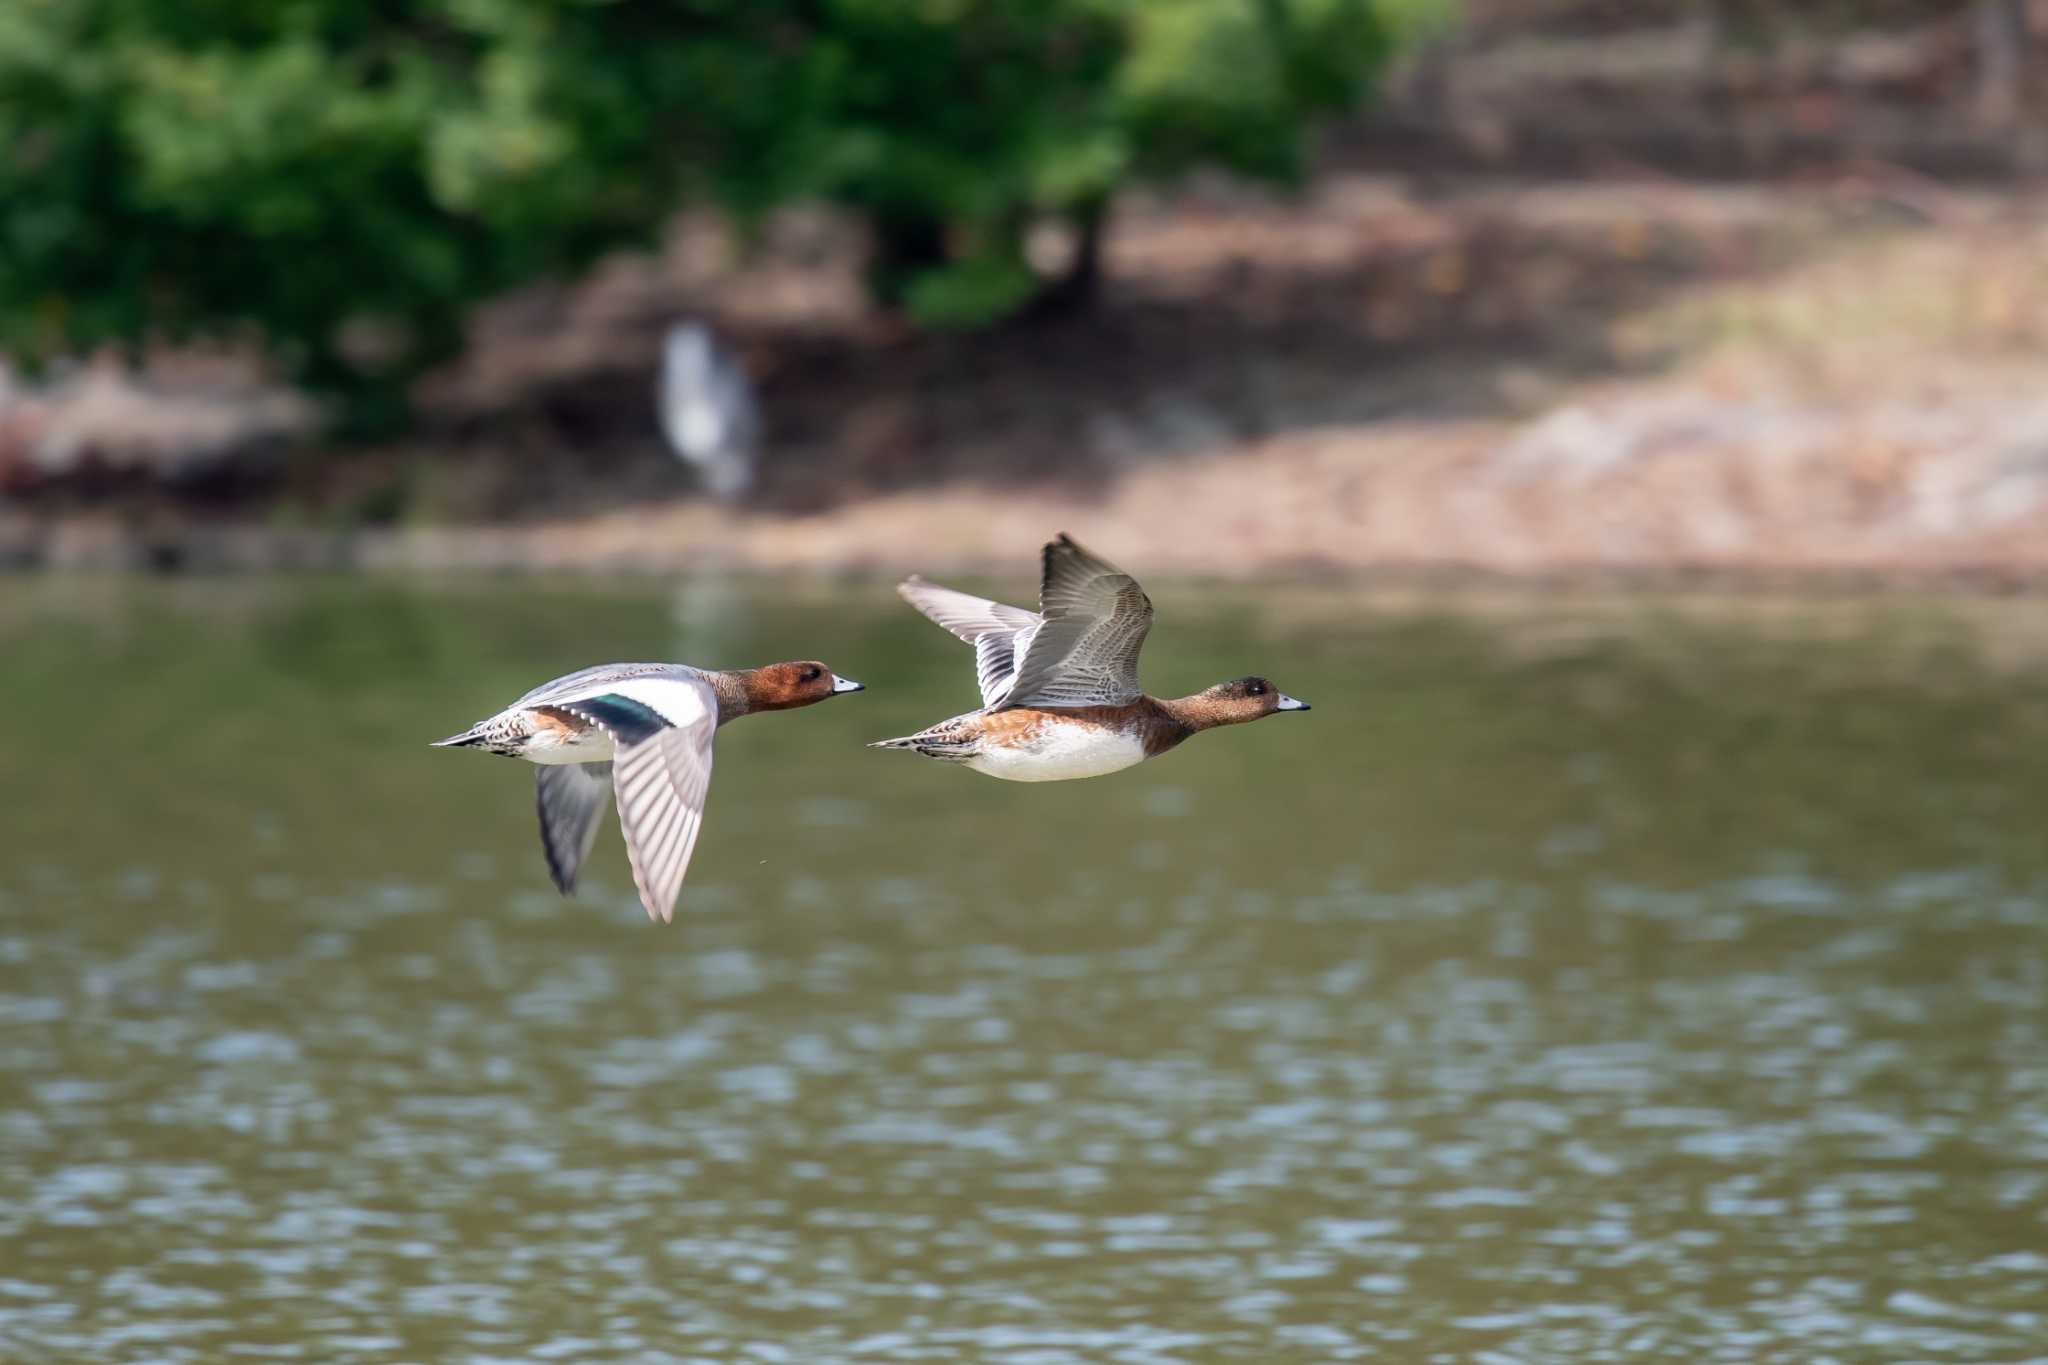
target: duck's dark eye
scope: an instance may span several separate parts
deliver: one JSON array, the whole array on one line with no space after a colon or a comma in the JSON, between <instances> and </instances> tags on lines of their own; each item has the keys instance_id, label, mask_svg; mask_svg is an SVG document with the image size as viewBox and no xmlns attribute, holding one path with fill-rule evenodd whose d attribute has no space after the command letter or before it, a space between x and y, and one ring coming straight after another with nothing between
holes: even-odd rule
<instances>
[{"instance_id":1,"label":"duck's dark eye","mask_svg":"<svg viewBox=\"0 0 2048 1365\"><path fill-rule=\"evenodd\" d=\"M1261 683L1255 682L1247 685L1246 691L1249 696L1258 696L1263 695L1266 691L1265 685Z\"/></svg>"},{"instance_id":2,"label":"duck's dark eye","mask_svg":"<svg viewBox=\"0 0 2048 1365\"><path fill-rule=\"evenodd\" d=\"M801 680L806 682L815 681L822 676L822 670L814 666L806 668L803 672Z\"/></svg>"}]
</instances>

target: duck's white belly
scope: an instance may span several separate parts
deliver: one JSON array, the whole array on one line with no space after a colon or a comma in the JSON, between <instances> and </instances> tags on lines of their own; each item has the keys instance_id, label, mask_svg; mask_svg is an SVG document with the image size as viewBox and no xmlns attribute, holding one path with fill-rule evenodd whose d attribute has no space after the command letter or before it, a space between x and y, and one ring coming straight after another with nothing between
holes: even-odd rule
<instances>
[{"instance_id":1,"label":"duck's white belly","mask_svg":"<svg viewBox=\"0 0 2048 1365\"><path fill-rule=\"evenodd\" d=\"M615 757L615 745L611 736L599 728L593 727L579 734L565 735L561 730L538 727L520 751L520 757L539 764L574 764L609 761Z\"/></svg>"},{"instance_id":2,"label":"duck's white belly","mask_svg":"<svg viewBox=\"0 0 2048 1365\"><path fill-rule=\"evenodd\" d=\"M1103 775L1135 765L1145 758L1144 745L1136 732L1072 725L1043 724L1025 743L1010 746L986 745L966 763L971 769L1004 780L1034 782L1076 779Z\"/></svg>"}]
</instances>

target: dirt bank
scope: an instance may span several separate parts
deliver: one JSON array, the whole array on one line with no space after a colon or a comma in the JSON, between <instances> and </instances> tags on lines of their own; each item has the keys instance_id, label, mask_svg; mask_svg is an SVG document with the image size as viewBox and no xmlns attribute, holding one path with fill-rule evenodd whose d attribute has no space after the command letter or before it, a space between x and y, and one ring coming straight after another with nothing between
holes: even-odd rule
<instances>
[{"instance_id":1,"label":"dirt bank","mask_svg":"<svg viewBox=\"0 0 2048 1365\"><path fill-rule=\"evenodd\" d=\"M1111 293L1098 313L974 339L897 336L862 312L833 251L771 253L738 273L717 269L717 247L683 233L665 256L623 262L579 291L514 301L484 320L469 363L438 381L431 433L411 445L302 465L258 516L166 500L0 506L0 559L51 566L320 564L667 569L710 563L809 569L1009 566L1061 526L1161 570L1478 572L1529 576L1642 573L2040 576L2048 570L2048 233L2036 195L1915 186L1904 201L1884 179L1849 175L1821 185L1729 188L1641 180L1419 187L1401 178L1338 174L1297 203L1217 191L1131 209L1110 243ZM772 437L757 503L729 511L702 501L656 437L647 394L660 325L694 301L713 303L760 372Z\"/></svg>"}]
</instances>

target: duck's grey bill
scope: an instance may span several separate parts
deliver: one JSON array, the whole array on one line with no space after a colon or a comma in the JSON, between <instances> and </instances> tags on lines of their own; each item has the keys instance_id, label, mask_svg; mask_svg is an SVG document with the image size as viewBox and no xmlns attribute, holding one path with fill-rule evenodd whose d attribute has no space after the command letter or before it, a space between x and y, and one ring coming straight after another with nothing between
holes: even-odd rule
<instances>
[{"instance_id":1,"label":"duck's grey bill","mask_svg":"<svg viewBox=\"0 0 2048 1365\"><path fill-rule=\"evenodd\" d=\"M834 674L833 689L834 694L864 690L864 684Z\"/></svg>"},{"instance_id":2,"label":"duck's grey bill","mask_svg":"<svg viewBox=\"0 0 2048 1365\"><path fill-rule=\"evenodd\" d=\"M1307 711L1312 709L1309 703L1292 697L1286 694L1281 694L1276 708L1281 711Z\"/></svg>"}]
</instances>

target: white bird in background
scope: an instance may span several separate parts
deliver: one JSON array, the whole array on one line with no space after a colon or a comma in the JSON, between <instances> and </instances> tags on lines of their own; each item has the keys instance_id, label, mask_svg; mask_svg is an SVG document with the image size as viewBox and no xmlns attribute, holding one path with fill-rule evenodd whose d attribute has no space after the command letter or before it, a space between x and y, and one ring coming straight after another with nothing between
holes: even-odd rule
<instances>
[{"instance_id":1,"label":"white bird in background","mask_svg":"<svg viewBox=\"0 0 2048 1365\"><path fill-rule=\"evenodd\" d=\"M744 496L753 486L761 420L753 389L737 357L719 343L708 326L692 321L671 328L666 337L658 391L659 415L665 434L678 457L698 467L708 492L728 502Z\"/></svg>"}]
</instances>

